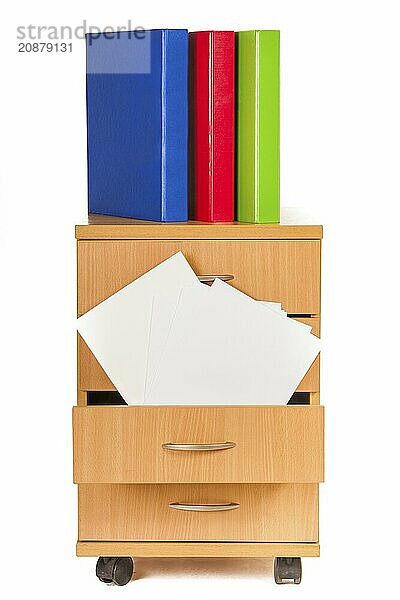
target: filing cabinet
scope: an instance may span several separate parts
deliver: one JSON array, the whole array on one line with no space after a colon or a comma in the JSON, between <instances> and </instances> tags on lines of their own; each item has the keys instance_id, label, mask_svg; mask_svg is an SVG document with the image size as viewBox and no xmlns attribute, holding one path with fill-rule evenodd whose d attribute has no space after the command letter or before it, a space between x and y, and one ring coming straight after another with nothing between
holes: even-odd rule
<instances>
[{"instance_id":1,"label":"filing cabinet","mask_svg":"<svg viewBox=\"0 0 400 600\"><path fill-rule=\"evenodd\" d=\"M118 583L118 568L122 578L129 577L130 557L235 557L275 557L275 581L301 581L300 557L319 556L318 513L318 487L323 478L324 415L320 400L320 357L316 359L297 389L288 406L125 406L111 382L83 340L78 336L78 383L77 404L73 410L74 454L74 480L78 485L78 556L100 556L99 577ZM93 215L88 224L76 226L78 269L77 311L79 316L178 251L182 251L197 275L219 276L232 275L231 284L257 300L281 302L290 317L312 325L315 335L320 334L320 278L322 227L314 225L273 225L184 223L164 224Z\"/></svg>"}]
</instances>

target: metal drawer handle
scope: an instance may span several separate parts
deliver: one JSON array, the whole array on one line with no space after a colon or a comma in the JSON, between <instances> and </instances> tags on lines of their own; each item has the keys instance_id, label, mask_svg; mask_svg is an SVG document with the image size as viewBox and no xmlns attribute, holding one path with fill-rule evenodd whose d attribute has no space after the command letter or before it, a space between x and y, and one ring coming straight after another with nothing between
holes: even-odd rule
<instances>
[{"instance_id":1,"label":"metal drawer handle","mask_svg":"<svg viewBox=\"0 0 400 600\"><path fill-rule=\"evenodd\" d=\"M236 447L236 443L232 442L226 442L222 443L196 444L188 444L166 443L162 445L163 449L171 450L184 451L211 451L224 450Z\"/></svg>"},{"instance_id":2,"label":"metal drawer handle","mask_svg":"<svg viewBox=\"0 0 400 600\"><path fill-rule=\"evenodd\" d=\"M216 280L214 279L219 279L226 282L226 281L230 281L234 279L234 275L230 275L226 274L227 275L199 275L198 278L200 282L205 284L212 283Z\"/></svg>"},{"instance_id":3,"label":"metal drawer handle","mask_svg":"<svg viewBox=\"0 0 400 600\"><path fill-rule=\"evenodd\" d=\"M201 512L213 512L233 510L240 507L239 503L230 502L228 503L206 504L202 504L170 503L168 507L178 510L190 511Z\"/></svg>"}]
</instances>

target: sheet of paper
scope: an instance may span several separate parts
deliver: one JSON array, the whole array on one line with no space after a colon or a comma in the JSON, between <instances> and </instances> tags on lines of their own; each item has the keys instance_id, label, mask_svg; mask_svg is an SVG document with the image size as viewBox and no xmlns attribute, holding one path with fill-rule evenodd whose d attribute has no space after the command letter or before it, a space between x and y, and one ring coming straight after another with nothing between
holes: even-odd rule
<instances>
[{"instance_id":1,"label":"sheet of paper","mask_svg":"<svg viewBox=\"0 0 400 600\"><path fill-rule=\"evenodd\" d=\"M202 285L193 271L188 264L188 269L182 270L180 277L176 279L174 287L165 288L158 291L154 297L151 322L147 368L146 384L145 395L152 384L162 357L176 310L178 305L180 295L184 286L196 285L201 286Z\"/></svg>"},{"instance_id":2,"label":"sheet of paper","mask_svg":"<svg viewBox=\"0 0 400 600\"><path fill-rule=\"evenodd\" d=\"M282 310L281 305L282 304L277 302L263 301L257 301L262 305L264 305L274 310L279 313L284 313L282 314L286 315L286 312Z\"/></svg>"},{"instance_id":3,"label":"sheet of paper","mask_svg":"<svg viewBox=\"0 0 400 600\"><path fill-rule=\"evenodd\" d=\"M117 389L128 404L144 403L151 317L154 296L160 291L181 289L182 281L186 281L194 274L183 255L180 251L111 296L79 318L77 325L79 332Z\"/></svg>"},{"instance_id":4,"label":"sheet of paper","mask_svg":"<svg viewBox=\"0 0 400 600\"><path fill-rule=\"evenodd\" d=\"M287 312L282 309L281 310L281 305L280 303L264 301L258 301L258 303L271 309L274 310L283 317L287 318ZM312 326L310 326L306 324L299 321L297 321L298 324L305 329L310 332L312 331ZM241 292L240 293L246 298L250 300L254 300Z\"/></svg>"},{"instance_id":5,"label":"sheet of paper","mask_svg":"<svg viewBox=\"0 0 400 600\"><path fill-rule=\"evenodd\" d=\"M194 286L183 289L156 377L146 396L146 404L286 404L319 352L320 340L290 319L284 319L275 310L268 310L257 302L244 300L243 294L227 284L217 280L211 287Z\"/></svg>"}]
</instances>

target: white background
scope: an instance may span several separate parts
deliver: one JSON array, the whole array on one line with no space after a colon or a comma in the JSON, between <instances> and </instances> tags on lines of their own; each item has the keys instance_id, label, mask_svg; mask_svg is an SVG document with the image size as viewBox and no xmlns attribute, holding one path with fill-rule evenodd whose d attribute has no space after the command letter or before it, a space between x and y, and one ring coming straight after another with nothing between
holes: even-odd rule
<instances>
[{"instance_id":1,"label":"white background","mask_svg":"<svg viewBox=\"0 0 400 600\"><path fill-rule=\"evenodd\" d=\"M398 275L400 100L399 72L400 48L398 2L295 0L228 2L203 0L199 3L165 2L110 2L61 3L38 1L3 5L1 19L1 232L1 381L2 509L1 514L2 590L6 597L113 597L132 594L137 598L222 598L264 597L335 598L339 595L398 594L398 497L395 492L399 468L399 378ZM282 74L282 206L303 206L325 225L323 264L323 402L326 406L326 481L321 490L321 558L303 560L303 585L278 587L271 581L271 561L141 561L137 567L143 577L125 588L106 588L94 576L95 559L74 558L76 534L76 491L72 484L71 407L75 400L75 260L74 224L84 220L86 211L85 43L73 40L73 54L17 54L17 25L80 25L84 18L93 26L122 25L128 20L148 28L185 27L192 29L280 29Z\"/></svg>"}]
</instances>

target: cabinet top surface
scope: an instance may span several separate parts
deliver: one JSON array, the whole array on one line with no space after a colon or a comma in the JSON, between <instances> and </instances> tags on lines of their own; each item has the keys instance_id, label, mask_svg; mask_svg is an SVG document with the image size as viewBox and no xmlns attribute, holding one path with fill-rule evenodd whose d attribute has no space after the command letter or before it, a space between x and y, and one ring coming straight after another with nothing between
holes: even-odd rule
<instances>
[{"instance_id":1,"label":"cabinet top surface","mask_svg":"<svg viewBox=\"0 0 400 600\"><path fill-rule=\"evenodd\" d=\"M299 215L299 211L292 209L283 209L280 224L256 224L240 222L228 223L207 223L196 221L190 221L178 223L163 223L124 218L105 215L89 214L88 223L76 226L76 239L81 240L134 239L308 239L322 239L322 225L310 224L309 219Z\"/></svg>"}]
</instances>

